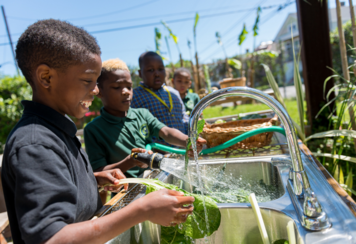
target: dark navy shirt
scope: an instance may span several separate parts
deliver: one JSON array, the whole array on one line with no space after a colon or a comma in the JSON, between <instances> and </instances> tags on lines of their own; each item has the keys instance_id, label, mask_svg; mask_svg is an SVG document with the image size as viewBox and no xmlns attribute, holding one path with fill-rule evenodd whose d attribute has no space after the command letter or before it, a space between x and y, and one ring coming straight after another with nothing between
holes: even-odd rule
<instances>
[{"instance_id":1,"label":"dark navy shirt","mask_svg":"<svg viewBox=\"0 0 356 244\"><path fill-rule=\"evenodd\" d=\"M22 117L8 137L3 158L2 169L2 181L6 204L14 243L42 243L50 238L68 224L89 220L97 210L102 206L97 189L97 183L87 156L76 136L76 127L69 117L62 115L51 108L41 104L29 101L23 101L24 109Z\"/></svg>"}]
</instances>

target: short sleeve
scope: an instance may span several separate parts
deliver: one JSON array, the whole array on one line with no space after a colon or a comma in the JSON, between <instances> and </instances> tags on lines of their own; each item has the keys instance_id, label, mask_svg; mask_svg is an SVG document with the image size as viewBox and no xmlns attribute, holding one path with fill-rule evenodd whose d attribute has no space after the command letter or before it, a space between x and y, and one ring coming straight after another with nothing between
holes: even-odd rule
<instances>
[{"instance_id":1,"label":"short sleeve","mask_svg":"<svg viewBox=\"0 0 356 244\"><path fill-rule=\"evenodd\" d=\"M139 95L139 91L137 90L141 87L136 87L138 88L133 89L133 95L132 99L131 104L130 103L131 108L139 108L143 107L141 105L141 100Z\"/></svg>"},{"instance_id":2,"label":"short sleeve","mask_svg":"<svg viewBox=\"0 0 356 244\"><path fill-rule=\"evenodd\" d=\"M159 136L159 132L162 128L166 126L166 125L161 122L155 117L146 109L145 110L145 117L148 124L149 129L152 133L152 136L158 137Z\"/></svg>"},{"instance_id":3,"label":"short sleeve","mask_svg":"<svg viewBox=\"0 0 356 244\"><path fill-rule=\"evenodd\" d=\"M23 240L27 243L35 244L44 242L49 239L59 231L66 225L75 222L77 198L77 188L73 181L71 174L65 159L51 149L41 145L31 145L22 147L14 154L10 158L10 172L13 176L16 186L14 190L16 217Z\"/></svg>"},{"instance_id":4,"label":"short sleeve","mask_svg":"<svg viewBox=\"0 0 356 244\"><path fill-rule=\"evenodd\" d=\"M88 155L89 159L91 165L93 170L103 167L107 165L106 156L105 150L101 144L99 143L98 138L93 131L93 128L88 125L84 128L84 139L86 151Z\"/></svg>"}]
</instances>

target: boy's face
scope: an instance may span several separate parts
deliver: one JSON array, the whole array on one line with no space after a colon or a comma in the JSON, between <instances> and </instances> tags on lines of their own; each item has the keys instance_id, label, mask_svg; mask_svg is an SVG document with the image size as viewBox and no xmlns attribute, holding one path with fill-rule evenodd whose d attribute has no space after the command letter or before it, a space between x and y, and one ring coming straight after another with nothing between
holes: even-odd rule
<instances>
[{"instance_id":1,"label":"boy's face","mask_svg":"<svg viewBox=\"0 0 356 244\"><path fill-rule=\"evenodd\" d=\"M91 54L87 61L76 65L71 65L63 71L51 68L43 64L39 65L36 70L36 83L34 93L33 100L44 104L54 109L63 115L67 114L81 119L89 109L90 105L98 91L96 83L101 71L101 57L95 54Z\"/></svg>"},{"instance_id":2,"label":"boy's face","mask_svg":"<svg viewBox=\"0 0 356 244\"><path fill-rule=\"evenodd\" d=\"M139 70L139 74L143 81L147 86L156 90L160 89L163 84L165 81L165 75L166 77L165 68L162 59L158 56L147 56L149 57L145 57L142 63L141 70Z\"/></svg>"},{"instance_id":3,"label":"boy's face","mask_svg":"<svg viewBox=\"0 0 356 244\"><path fill-rule=\"evenodd\" d=\"M99 87L99 93L97 96L102 100L105 110L111 114L115 116L123 117L129 109L131 102L133 93L132 90L132 84L130 72L125 70L118 70L105 73L105 79L101 83Z\"/></svg>"},{"instance_id":4,"label":"boy's face","mask_svg":"<svg viewBox=\"0 0 356 244\"><path fill-rule=\"evenodd\" d=\"M180 92L178 93L182 93L180 94L186 93L186 92L191 85L191 79L190 75L186 72L181 72L177 74L176 74L174 78L173 79L174 88Z\"/></svg>"}]
</instances>

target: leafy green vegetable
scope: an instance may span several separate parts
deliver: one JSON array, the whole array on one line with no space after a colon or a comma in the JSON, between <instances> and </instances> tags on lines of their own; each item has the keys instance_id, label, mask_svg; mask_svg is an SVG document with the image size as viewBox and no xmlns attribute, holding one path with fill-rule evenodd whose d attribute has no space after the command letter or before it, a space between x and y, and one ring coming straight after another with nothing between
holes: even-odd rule
<instances>
[{"instance_id":1,"label":"leafy green vegetable","mask_svg":"<svg viewBox=\"0 0 356 244\"><path fill-rule=\"evenodd\" d=\"M131 178L129 179L124 179L120 180L120 184L131 183L138 183L146 185L146 195L148 193L166 188L167 189L183 192L185 196L192 196L196 199L193 204L194 208L192 215L188 216L187 221L183 223L178 226L170 227L161 227L161 239L162 243L191 243L191 239L199 239L204 237L209 236L219 228L221 219L221 215L220 211L215 202L212 198L205 196L194 194L181 189L174 185L164 183L156 179L149 179ZM203 204L205 200L206 211L209 223L209 229L207 229L205 218L205 213Z\"/></svg>"},{"instance_id":2,"label":"leafy green vegetable","mask_svg":"<svg viewBox=\"0 0 356 244\"><path fill-rule=\"evenodd\" d=\"M214 124L219 124L227 122L221 119L219 119L215 121Z\"/></svg>"},{"instance_id":3,"label":"leafy green vegetable","mask_svg":"<svg viewBox=\"0 0 356 244\"><path fill-rule=\"evenodd\" d=\"M199 134L203 132L203 129L205 124L205 120L203 119L202 119L198 121L197 126L197 139L199 135ZM186 147L186 148L187 153L190 149L192 145L191 140L192 139L188 138L187 146ZM185 157L185 162L188 162L188 155L186 152ZM187 165L186 166L187 168Z\"/></svg>"}]
</instances>

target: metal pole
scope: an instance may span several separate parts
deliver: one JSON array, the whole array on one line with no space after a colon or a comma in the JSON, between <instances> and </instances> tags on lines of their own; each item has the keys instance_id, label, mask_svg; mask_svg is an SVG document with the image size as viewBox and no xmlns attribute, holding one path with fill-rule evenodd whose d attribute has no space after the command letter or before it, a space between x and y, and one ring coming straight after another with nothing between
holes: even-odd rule
<instances>
[{"instance_id":1,"label":"metal pole","mask_svg":"<svg viewBox=\"0 0 356 244\"><path fill-rule=\"evenodd\" d=\"M19 74L19 70L16 60L14 49L13 50L13 45L11 37L10 32L8 25L7 20L5 13L4 7L2 5L1 7L3 16L6 27L9 40L11 49L13 56L15 65L17 72L17 74Z\"/></svg>"}]
</instances>

